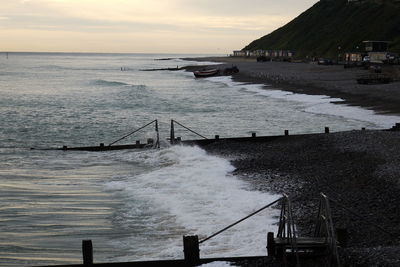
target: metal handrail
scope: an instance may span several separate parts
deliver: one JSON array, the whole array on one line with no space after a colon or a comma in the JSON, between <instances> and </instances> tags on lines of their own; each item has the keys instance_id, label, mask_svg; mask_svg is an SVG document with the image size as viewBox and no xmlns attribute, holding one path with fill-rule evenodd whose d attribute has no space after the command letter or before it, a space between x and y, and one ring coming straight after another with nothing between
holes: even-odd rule
<instances>
[{"instance_id":1,"label":"metal handrail","mask_svg":"<svg viewBox=\"0 0 400 267\"><path fill-rule=\"evenodd\" d=\"M243 221L253 216L267 208L275 204L284 198L282 198L282 197L278 199L261 208L254 212L241 219L217 232L199 241L199 245L200 244L212 238L229 229Z\"/></svg>"},{"instance_id":2,"label":"metal handrail","mask_svg":"<svg viewBox=\"0 0 400 267\"><path fill-rule=\"evenodd\" d=\"M277 237L281 238L285 238L287 241L291 246L292 253L294 253L296 258L296 266L300 266L300 262L298 252L297 239L295 226L292 209L291 202L289 198L285 193L282 198L282 204L279 225Z\"/></svg>"},{"instance_id":3,"label":"metal handrail","mask_svg":"<svg viewBox=\"0 0 400 267\"><path fill-rule=\"evenodd\" d=\"M340 267L340 261L337 246L337 240L333 223L329 202L330 199L324 194L320 192L320 201L316 226L314 234L315 237L322 237L322 223L324 223L325 228L324 230L327 243L329 245L331 260L329 264L331 265L333 259L336 264L336 266Z\"/></svg>"},{"instance_id":4,"label":"metal handrail","mask_svg":"<svg viewBox=\"0 0 400 267\"><path fill-rule=\"evenodd\" d=\"M158 120L155 120L141 127L126 135L113 142L108 145L109 146L110 146L124 139L137 132L154 123L156 123L156 126L157 136L158 134L157 139L158 139L157 142L159 144L158 126Z\"/></svg>"},{"instance_id":5,"label":"metal handrail","mask_svg":"<svg viewBox=\"0 0 400 267\"><path fill-rule=\"evenodd\" d=\"M171 120L171 129L173 129L173 123L175 123L189 131L205 139L209 139L208 138L194 131L178 122L174 120ZM172 137L172 133L171 131L171 135ZM172 142L174 141L172 140L171 140Z\"/></svg>"}]
</instances>

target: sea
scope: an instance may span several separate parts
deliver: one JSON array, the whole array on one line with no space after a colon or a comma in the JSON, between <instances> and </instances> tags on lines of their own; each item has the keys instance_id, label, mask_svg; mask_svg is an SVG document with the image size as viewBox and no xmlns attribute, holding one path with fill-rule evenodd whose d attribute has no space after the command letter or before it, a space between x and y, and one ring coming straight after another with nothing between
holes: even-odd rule
<instances>
[{"instance_id":1,"label":"sea","mask_svg":"<svg viewBox=\"0 0 400 267\"><path fill-rule=\"evenodd\" d=\"M274 86L234 82L229 76L195 79L192 73L183 71L143 71L147 69L173 68L191 65L208 64L180 59L198 55L142 54L33 53L2 53L0 60L0 266L31 266L82 263L81 240L93 240L95 262L116 262L183 258L182 235L197 235L203 239L280 197L272 192L257 191L248 179L232 174L235 169L228 159L213 155L196 146L170 146L166 140L169 136L172 119L204 136L236 137L249 136L254 132L258 135L282 135L286 128L292 134L320 133L327 127L334 131L387 128L400 121L399 116L379 115L370 110L333 103L342 100L328 97L290 93ZM201 257L216 257L266 255L266 232L277 230L278 209L268 209L231 229L200 245ZM154 120L158 120L161 148L97 152L51 150L65 146L88 146L111 143ZM143 143L156 136L154 125L150 125L142 130L123 139L116 144ZM176 135L185 140L202 138L175 124Z\"/></svg>"}]
</instances>

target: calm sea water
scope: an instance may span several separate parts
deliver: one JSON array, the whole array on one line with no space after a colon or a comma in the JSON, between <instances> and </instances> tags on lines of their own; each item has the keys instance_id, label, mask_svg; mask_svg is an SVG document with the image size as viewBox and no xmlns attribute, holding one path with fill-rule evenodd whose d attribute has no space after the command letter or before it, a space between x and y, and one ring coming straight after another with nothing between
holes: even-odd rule
<instances>
[{"instance_id":1,"label":"calm sea water","mask_svg":"<svg viewBox=\"0 0 400 267\"><path fill-rule=\"evenodd\" d=\"M151 259L182 258L182 235L195 234L204 237L279 197L265 192L253 191L251 185L230 173L235 169L227 159L215 157L196 147L168 147L164 141L162 149L142 151L78 152L29 149L52 147L107 144L154 119L159 119L162 139L169 135L169 119L174 119L206 136L248 136L252 132L262 135L282 134L285 128L294 133L321 132L326 125L335 131L368 128L385 128L399 121L399 117L377 115L363 109L332 104L329 97L291 94L275 88L264 89L259 85L238 84L225 77L194 79L192 73L159 71L146 73L140 69L173 67L199 63L176 59L161 61L153 59L185 57L182 55L117 54L60 54L10 53L8 60L5 55L0 55L0 260L0 266L81 263L81 239L93 239L95 262L107 262ZM201 256L265 255L266 231L276 231L277 211L269 210L201 246ZM155 134L152 128L146 129L121 143L143 142ZM188 140L196 137L178 127L176 135Z\"/></svg>"}]
</instances>

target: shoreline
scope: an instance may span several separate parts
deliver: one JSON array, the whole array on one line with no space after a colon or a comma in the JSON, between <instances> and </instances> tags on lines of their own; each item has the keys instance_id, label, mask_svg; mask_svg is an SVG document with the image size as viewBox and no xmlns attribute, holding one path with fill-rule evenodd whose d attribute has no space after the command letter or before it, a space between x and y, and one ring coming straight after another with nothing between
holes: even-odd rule
<instances>
[{"instance_id":1,"label":"shoreline","mask_svg":"<svg viewBox=\"0 0 400 267\"><path fill-rule=\"evenodd\" d=\"M242 142L225 140L202 146L208 153L230 159L232 164L236 169L233 174L248 182L253 190L264 191L277 194L287 193L292 200L294 216L301 236L312 236L317 212L320 192L324 192L330 198L337 201L346 207L362 215L363 220L332 203L331 207L335 228L346 229L348 234L348 245L339 251L344 266L396 266L400 260L400 211L397 206L400 201L399 187L400 161L398 154L400 147L400 131L370 130L362 131L358 130L325 134L314 134L298 136L286 136L276 140L257 142L248 141ZM373 225L378 225L394 235L389 236Z\"/></svg>"},{"instance_id":2,"label":"shoreline","mask_svg":"<svg viewBox=\"0 0 400 267\"><path fill-rule=\"evenodd\" d=\"M235 65L239 68L240 72L231 76L233 81L237 82L268 85L264 89L274 89L288 91L294 93L313 95L323 95L344 100L332 103L352 106L356 106L371 110L378 114L400 115L400 80L389 84L379 84L361 85L356 83L356 78L362 75L368 74L368 70L357 68L344 69L342 65L334 65L326 66L309 63L267 62L258 62L253 58L208 57L202 58L185 58L184 60L203 62L223 62L219 65L211 65L222 69ZM400 66L396 66L384 71L389 72L393 72L400 76ZM188 71L192 71L205 66L204 64L199 66L190 66L184 67Z\"/></svg>"}]
</instances>

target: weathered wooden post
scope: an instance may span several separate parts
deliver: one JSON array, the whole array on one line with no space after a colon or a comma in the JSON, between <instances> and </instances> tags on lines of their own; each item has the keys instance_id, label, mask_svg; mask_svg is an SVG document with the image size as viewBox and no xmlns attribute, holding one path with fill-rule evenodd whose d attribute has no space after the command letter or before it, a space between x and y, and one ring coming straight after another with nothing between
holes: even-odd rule
<instances>
[{"instance_id":1,"label":"weathered wooden post","mask_svg":"<svg viewBox=\"0 0 400 267\"><path fill-rule=\"evenodd\" d=\"M215 135L215 140L219 140L219 135Z\"/></svg>"},{"instance_id":2,"label":"weathered wooden post","mask_svg":"<svg viewBox=\"0 0 400 267\"><path fill-rule=\"evenodd\" d=\"M200 258L199 242L198 237L197 235L193 236L183 236L184 255L184 259L187 265L189 266L193 266L197 264L199 262Z\"/></svg>"},{"instance_id":3,"label":"weathered wooden post","mask_svg":"<svg viewBox=\"0 0 400 267\"><path fill-rule=\"evenodd\" d=\"M69 149L68 148L65 144L62 149L65 150Z\"/></svg>"},{"instance_id":4,"label":"weathered wooden post","mask_svg":"<svg viewBox=\"0 0 400 267\"><path fill-rule=\"evenodd\" d=\"M275 257L276 255L276 249L275 251L276 245L275 247L274 233L272 232L268 232L267 237L267 248L268 256L271 257Z\"/></svg>"},{"instance_id":5,"label":"weathered wooden post","mask_svg":"<svg viewBox=\"0 0 400 267\"><path fill-rule=\"evenodd\" d=\"M252 132L252 138L255 138L256 137L256 133L254 132Z\"/></svg>"},{"instance_id":6,"label":"weathered wooden post","mask_svg":"<svg viewBox=\"0 0 400 267\"><path fill-rule=\"evenodd\" d=\"M362 127L361 130L364 131L367 129L364 127Z\"/></svg>"},{"instance_id":7,"label":"weathered wooden post","mask_svg":"<svg viewBox=\"0 0 400 267\"><path fill-rule=\"evenodd\" d=\"M329 127L325 127L325 133L329 133L330 129L329 131Z\"/></svg>"},{"instance_id":8,"label":"weathered wooden post","mask_svg":"<svg viewBox=\"0 0 400 267\"><path fill-rule=\"evenodd\" d=\"M285 130L284 133L285 136L288 136L289 134L289 130Z\"/></svg>"},{"instance_id":9,"label":"weathered wooden post","mask_svg":"<svg viewBox=\"0 0 400 267\"><path fill-rule=\"evenodd\" d=\"M139 147L140 145L140 140L137 140L136 143L136 147Z\"/></svg>"},{"instance_id":10,"label":"weathered wooden post","mask_svg":"<svg viewBox=\"0 0 400 267\"><path fill-rule=\"evenodd\" d=\"M84 265L92 265L93 263L93 250L92 241L90 240L83 240L82 243L83 264Z\"/></svg>"},{"instance_id":11,"label":"weathered wooden post","mask_svg":"<svg viewBox=\"0 0 400 267\"><path fill-rule=\"evenodd\" d=\"M156 148L160 148L160 143L159 139L160 139L159 135L158 120L155 120L155 129L157 136L156 144Z\"/></svg>"},{"instance_id":12,"label":"weathered wooden post","mask_svg":"<svg viewBox=\"0 0 400 267\"><path fill-rule=\"evenodd\" d=\"M177 137L176 139L177 143L179 143L183 140L182 139L181 137Z\"/></svg>"},{"instance_id":13,"label":"weathered wooden post","mask_svg":"<svg viewBox=\"0 0 400 267\"><path fill-rule=\"evenodd\" d=\"M174 122L175 121L171 120L170 135L170 144L174 144L175 140L174 127Z\"/></svg>"},{"instance_id":14,"label":"weathered wooden post","mask_svg":"<svg viewBox=\"0 0 400 267\"><path fill-rule=\"evenodd\" d=\"M100 143L100 147L104 147L104 143Z\"/></svg>"}]
</instances>

